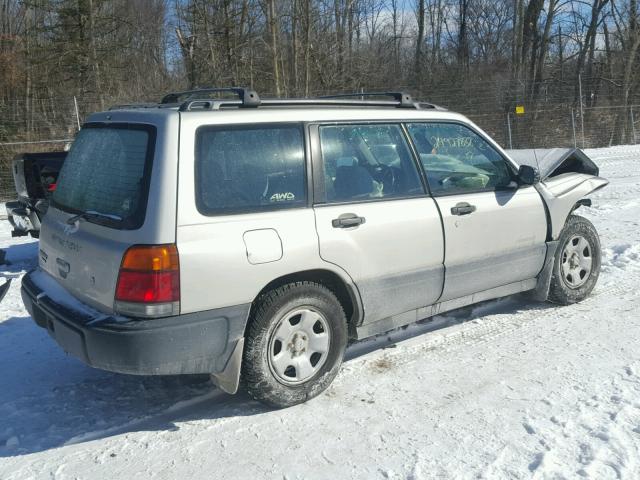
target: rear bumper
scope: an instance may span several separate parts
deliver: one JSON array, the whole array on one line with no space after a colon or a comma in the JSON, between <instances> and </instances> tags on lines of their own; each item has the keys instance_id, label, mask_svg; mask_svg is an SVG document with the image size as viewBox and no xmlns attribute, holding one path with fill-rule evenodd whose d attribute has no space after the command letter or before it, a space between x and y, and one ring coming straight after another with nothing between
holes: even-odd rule
<instances>
[{"instance_id":1,"label":"rear bumper","mask_svg":"<svg viewBox=\"0 0 640 480\"><path fill-rule=\"evenodd\" d=\"M21 293L25 305L35 322L49 333L64 350L92 367L122 373L146 375L190 374L205 373L235 378L239 375L239 366L230 361L238 345L242 345L244 332L250 305L241 305L208 311L150 320L137 320L105 315L86 309L68 307L79 302L71 297L70 301L51 299L33 278L34 270L23 276ZM230 372L228 366L238 371Z\"/></svg>"}]
</instances>

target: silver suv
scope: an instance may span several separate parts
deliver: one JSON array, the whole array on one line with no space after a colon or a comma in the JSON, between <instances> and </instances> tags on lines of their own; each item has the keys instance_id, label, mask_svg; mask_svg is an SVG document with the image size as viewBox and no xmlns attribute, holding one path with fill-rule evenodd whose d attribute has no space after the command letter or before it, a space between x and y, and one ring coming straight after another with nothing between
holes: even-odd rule
<instances>
[{"instance_id":1,"label":"silver suv","mask_svg":"<svg viewBox=\"0 0 640 480\"><path fill-rule=\"evenodd\" d=\"M234 394L242 384L254 398L278 407L297 404L320 394L337 375L348 341L378 334L471 303L529 291L535 299L567 304L580 301L590 293L598 277L601 256L598 235L590 222L572 213L589 193L607 184L592 161L576 150L546 152L539 163L531 152L519 152L519 164L467 118L400 93L308 99L261 100L254 91L243 89L212 89L169 94L160 104L123 106L90 116L69 152L41 232L38 268L23 277L22 296L30 314L68 353L99 369L143 375L209 373L222 390Z\"/></svg>"}]
</instances>

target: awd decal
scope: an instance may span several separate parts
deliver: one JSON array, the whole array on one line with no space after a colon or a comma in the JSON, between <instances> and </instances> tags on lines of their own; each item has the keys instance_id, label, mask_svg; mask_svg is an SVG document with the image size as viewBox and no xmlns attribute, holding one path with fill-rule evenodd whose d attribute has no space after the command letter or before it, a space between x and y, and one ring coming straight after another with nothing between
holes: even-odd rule
<instances>
[{"instance_id":1,"label":"awd decal","mask_svg":"<svg viewBox=\"0 0 640 480\"><path fill-rule=\"evenodd\" d=\"M272 202L289 201L295 200L295 195L291 192L285 192L283 193L275 193L270 197L270 201Z\"/></svg>"}]
</instances>

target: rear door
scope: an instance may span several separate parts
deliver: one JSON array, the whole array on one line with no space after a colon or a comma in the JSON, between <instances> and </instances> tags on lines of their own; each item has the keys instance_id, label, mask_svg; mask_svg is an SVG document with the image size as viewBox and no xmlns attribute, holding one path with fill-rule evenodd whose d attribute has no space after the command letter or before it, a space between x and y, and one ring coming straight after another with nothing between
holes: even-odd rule
<instances>
[{"instance_id":1,"label":"rear door","mask_svg":"<svg viewBox=\"0 0 640 480\"><path fill-rule=\"evenodd\" d=\"M335 124L311 126L315 195L314 209L321 256L324 260L338 265L350 275L360 292L363 303L366 323L371 323L384 318L434 303L440 295L443 284L443 267L444 249L441 223L436 204L426 193L402 128L399 124Z\"/></svg>"},{"instance_id":2,"label":"rear door","mask_svg":"<svg viewBox=\"0 0 640 480\"><path fill-rule=\"evenodd\" d=\"M514 169L485 138L467 126L456 123L430 123L409 124L408 129L426 173L430 190L438 205L443 219L446 246L445 267L445 284L441 300L448 300L535 277L542 267L546 252L545 242L547 226L543 203L537 191L531 186L517 186Z\"/></svg>"}]
</instances>

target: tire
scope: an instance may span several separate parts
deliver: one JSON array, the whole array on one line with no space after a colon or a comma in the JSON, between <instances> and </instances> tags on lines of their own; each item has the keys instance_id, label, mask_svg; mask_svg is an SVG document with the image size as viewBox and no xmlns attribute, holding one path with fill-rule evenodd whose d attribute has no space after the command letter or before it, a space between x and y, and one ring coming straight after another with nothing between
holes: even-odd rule
<instances>
[{"instance_id":1,"label":"tire","mask_svg":"<svg viewBox=\"0 0 640 480\"><path fill-rule=\"evenodd\" d=\"M343 309L336 297L329 289L317 283L304 281L288 284L267 292L258 299L252 311L245 340L242 369L242 383L251 397L272 407L283 408L302 403L322 393L331 383L337 374L342 362L348 338L346 317Z\"/></svg>"},{"instance_id":2,"label":"tire","mask_svg":"<svg viewBox=\"0 0 640 480\"><path fill-rule=\"evenodd\" d=\"M592 291L597 281L600 272L601 262L601 248L598 233L590 221L580 216L570 215L561 233L555 255L553 270L549 294L549 301L560 304L567 305L579 302L586 298Z\"/></svg>"}]
</instances>

